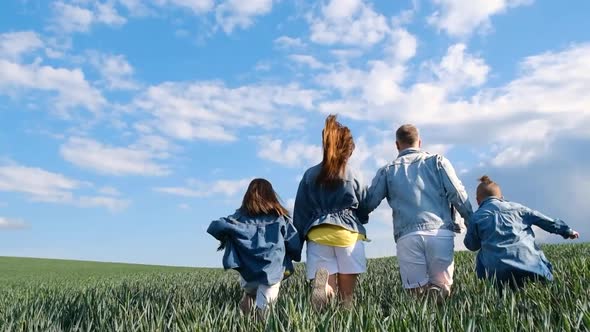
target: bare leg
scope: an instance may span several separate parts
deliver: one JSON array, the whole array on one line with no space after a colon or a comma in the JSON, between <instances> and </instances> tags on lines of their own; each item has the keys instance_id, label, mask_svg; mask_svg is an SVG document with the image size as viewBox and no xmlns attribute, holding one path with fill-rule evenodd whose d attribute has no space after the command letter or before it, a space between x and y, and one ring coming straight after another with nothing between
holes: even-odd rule
<instances>
[{"instance_id":1,"label":"bare leg","mask_svg":"<svg viewBox=\"0 0 590 332\"><path fill-rule=\"evenodd\" d=\"M352 308L354 297L354 291L356 286L358 274L338 274L338 291L340 299L345 307Z\"/></svg>"}]
</instances>

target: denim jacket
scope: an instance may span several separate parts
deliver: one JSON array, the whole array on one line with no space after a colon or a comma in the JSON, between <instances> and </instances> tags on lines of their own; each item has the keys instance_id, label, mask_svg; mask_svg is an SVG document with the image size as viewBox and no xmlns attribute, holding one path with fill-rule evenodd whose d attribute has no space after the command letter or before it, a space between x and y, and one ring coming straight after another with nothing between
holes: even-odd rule
<instances>
[{"instance_id":1,"label":"denim jacket","mask_svg":"<svg viewBox=\"0 0 590 332\"><path fill-rule=\"evenodd\" d=\"M299 185L296 197L294 209L294 224L300 236L301 243L303 243L307 234L312 227L323 224L330 224L340 226L351 231L366 235L366 231L363 225L368 222L368 213L361 205L365 198L367 188L351 169L347 168L343 183L339 187L332 189L315 183L321 169L321 163L306 171Z\"/></svg>"},{"instance_id":2,"label":"denim jacket","mask_svg":"<svg viewBox=\"0 0 590 332\"><path fill-rule=\"evenodd\" d=\"M466 192L461 182L457 177L451 164L447 159L439 155L426 153L414 148L402 150L394 161L378 170L368 191L366 207L369 211L374 211L385 197L392 210L394 229L394 237L396 241L403 236L416 231L427 230L445 229L453 231L458 229L454 222L454 214L452 207L468 222L473 212Z\"/></svg>"},{"instance_id":3,"label":"denim jacket","mask_svg":"<svg viewBox=\"0 0 590 332\"><path fill-rule=\"evenodd\" d=\"M246 282L257 282L267 285L273 285L282 280L287 270L290 274L294 272L292 260L300 262L300 242L295 229L289 217L278 217L274 215L264 215L252 217L238 210L233 215L211 222L207 232L226 245L223 260L224 269L236 269Z\"/></svg>"},{"instance_id":4,"label":"denim jacket","mask_svg":"<svg viewBox=\"0 0 590 332\"><path fill-rule=\"evenodd\" d=\"M535 225L548 232L561 235L566 238L573 232L566 223L558 219L552 219L538 212L516 203L510 202L494 197L490 197L483 201L478 209L473 215L468 227L464 243L469 250L475 251L479 250L476 262L476 271L479 278L494 277L498 280L507 280L515 272L523 272L536 274L549 280L553 279L551 265L535 242L535 235L531 226Z\"/></svg>"}]
</instances>

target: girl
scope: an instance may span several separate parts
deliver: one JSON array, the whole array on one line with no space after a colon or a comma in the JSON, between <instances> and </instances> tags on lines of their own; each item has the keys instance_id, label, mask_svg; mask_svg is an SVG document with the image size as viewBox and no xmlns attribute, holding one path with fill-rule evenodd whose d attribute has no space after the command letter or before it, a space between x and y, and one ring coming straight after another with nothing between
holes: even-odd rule
<instances>
[{"instance_id":1,"label":"girl","mask_svg":"<svg viewBox=\"0 0 590 332\"><path fill-rule=\"evenodd\" d=\"M221 242L219 250L224 249L223 265L225 269L236 269L241 276L240 284L244 292L239 308L246 313L250 313L255 303L258 313L264 312L268 305L276 301L282 279L294 272L292 260L300 261L300 243L299 238L286 209L279 202L277 195L270 182L264 179L254 179L249 185L242 202L242 206L232 215L212 222L206 231Z\"/></svg>"},{"instance_id":2,"label":"girl","mask_svg":"<svg viewBox=\"0 0 590 332\"><path fill-rule=\"evenodd\" d=\"M294 208L294 222L302 242L307 240L307 278L313 281L312 303L316 309L322 308L337 293L345 306L351 307L358 274L366 272L366 261L363 240L367 239L364 224L368 222L368 214L361 204L365 201L366 189L347 164L355 147L351 131L337 122L335 115L329 115L322 133L323 151L323 158L322 162L306 171L299 185Z\"/></svg>"}]
</instances>

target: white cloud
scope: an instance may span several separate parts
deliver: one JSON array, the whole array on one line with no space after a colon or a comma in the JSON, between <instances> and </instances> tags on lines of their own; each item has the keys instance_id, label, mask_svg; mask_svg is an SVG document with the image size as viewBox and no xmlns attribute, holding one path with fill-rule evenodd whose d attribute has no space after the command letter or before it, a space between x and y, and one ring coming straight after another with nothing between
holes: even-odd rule
<instances>
[{"instance_id":1,"label":"white cloud","mask_svg":"<svg viewBox=\"0 0 590 332\"><path fill-rule=\"evenodd\" d=\"M214 5L214 0L154 0L155 3L160 6L176 6L188 9L192 11L196 14L202 14L207 12L213 9Z\"/></svg>"},{"instance_id":2,"label":"white cloud","mask_svg":"<svg viewBox=\"0 0 590 332\"><path fill-rule=\"evenodd\" d=\"M273 0L250 0L246 1L240 0L227 0L216 6L216 18L217 22L228 35L237 27L242 28L246 28L252 25L255 17L267 14L272 10Z\"/></svg>"},{"instance_id":3,"label":"white cloud","mask_svg":"<svg viewBox=\"0 0 590 332\"><path fill-rule=\"evenodd\" d=\"M298 54L291 54L290 56L289 54L289 59L294 62L300 64L307 66L312 69L319 69L324 67L324 65L314 57L310 55Z\"/></svg>"},{"instance_id":4,"label":"white cloud","mask_svg":"<svg viewBox=\"0 0 590 332\"><path fill-rule=\"evenodd\" d=\"M173 138L188 140L200 140L231 141L236 139L232 130L245 127L270 128L285 127L291 123L293 117L288 111L307 110L313 109L313 102L317 95L315 91L302 89L293 84L287 85L248 85L230 89L220 82L205 82L176 83L172 82L163 83L149 88L135 100L134 107L144 110L152 117L146 124Z\"/></svg>"},{"instance_id":5,"label":"white cloud","mask_svg":"<svg viewBox=\"0 0 590 332\"><path fill-rule=\"evenodd\" d=\"M286 143L279 139L274 139L267 137L260 137L258 140L259 147L258 152L258 156L263 159L267 160L289 167L308 166L320 162L322 158L322 148L319 146L306 144L298 141L294 141Z\"/></svg>"},{"instance_id":6,"label":"white cloud","mask_svg":"<svg viewBox=\"0 0 590 332\"><path fill-rule=\"evenodd\" d=\"M220 195L226 197L232 197L241 192L244 192L251 180L249 177L244 179L234 180L226 180L224 179L206 183L201 181L193 180L188 180L186 186L174 187L160 187L154 188L154 191L178 196L202 198L205 197L210 197Z\"/></svg>"},{"instance_id":7,"label":"white cloud","mask_svg":"<svg viewBox=\"0 0 590 332\"><path fill-rule=\"evenodd\" d=\"M72 108L81 106L95 112L99 111L101 107L105 105L106 101L99 90L95 88L86 80L83 72L79 69L56 68L51 66L46 66L35 63L25 65L0 59L0 85L5 91L27 89L33 90L48 91L57 94L55 98L55 105L60 110L66 110Z\"/></svg>"},{"instance_id":8,"label":"white cloud","mask_svg":"<svg viewBox=\"0 0 590 332\"><path fill-rule=\"evenodd\" d=\"M13 219L2 217L0 217L0 230L19 230L26 229L30 227L28 224L21 220L17 219Z\"/></svg>"},{"instance_id":9,"label":"white cloud","mask_svg":"<svg viewBox=\"0 0 590 332\"><path fill-rule=\"evenodd\" d=\"M463 37L467 36L477 29L489 29L490 25L490 17L494 15L503 13L508 9L533 3L534 0L433 0L434 4L440 7L440 10L432 14L428 21L440 30L445 30L447 34L456 37Z\"/></svg>"},{"instance_id":10,"label":"white cloud","mask_svg":"<svg viewBox=\"0 0 590 332\"><path fill-rule=\"evenodd\" d=\"M401 28L396 28L391 33L391 37L390 45L386 48L387 52L391 55L394 61L400 62L404 62L414 57L416 53L417 45L417 40L415 36L411 34L406 30Z\"/></svg>"},{"instance_id":11,"label":"white cloud","mask_svg":"<svg viewBox=\"0 0 590 332\"><path fill-rule=\"evenodd\" d=\"M485 83L490 69L483 59L474 56L466 53L466 44L459 43L449 47L446 54L438 65L434 65L432 69L434 73L443 84L447 90L452 91L458 90L467 87L479 86Z\"/></svg>"},{"instance_id":12,"label":"white cloud","mask_svg":"<svg viewBox=\"0 0 590 332\"><path fill-rule=\"evenodd\" d=\"M371 46L383 39L390 29L384 16L374 11L370 5L360 0L331 0L322 6L320 15L313 15L310 19L310 28L311 34L310 38L313 42L321 44L342 44L360 46Z\"/></svg>"},{"instance_id":13,"label":"white cloud","mask_svg":"<svg viewBox=\"0 0 590 332\"><path fill-rule=\"evenodd\" d=\"M118 55L102 54L95 52L91 52L89 58L91 63L100 73L107 87L113 90L133 90L138 88L138 84L133 80L134 68L129 64L124 55Z\"/></svg>"},{"instance_id":14,"label":"white cloud","mask_svg":"<svg viewBox=\"0 0 590 332\"><path fill-rule=\"evenodd\" d=\"M275 45L281 48L302 48L306 46L305 42L304 42L299 38L295 38L287 36L282 36L280 37L275 39L274 42Z\"/></svg>"},{"instance_id":15,"label":"white cloud","mask_svg":"<svg viewBox=\"0 0 590 332\"><path fill-rule=\"evenodd\" d=\"M108 186L103 186L105 187L102 187L97 191L101 194L107 196L120 196L121 194L116 188Z\"/></svg>"},{"instance_id":16,"label":"white cloud","mask_svg":"<svg viewBox=\"0 0 590 332\"><path fill-rule=\"evenodd\" d=\"M9 60L18 61L22 55L41 48L45 45L44 44L37 33L32 31L20 31L18 32L9 32L0 34L0 58L4 58Z\"/></svg>"},{"instance_id":17,"label":"white cloud","mask_svg":"<svg viewBox=\"0 0 590 332\"><path fill-rule=\"evenodd\" d=\"M61 146L60 153L64 159L80 167L92 170L101 174L120 175L137 175L158 176L168 174L169 170L165 166L158 164L155 160L157 158L151 150L134 147L117 147L105 145L101 143L87 138L75 137L71 137L66 143Z\"/></svg>"},{"instance_id":18,"label":"white cloud","mask_svg":"<svg viewBox=\"0 0 590 332\"><path fill-rule=\"evenodd\" d=\"M108 2L90 1L88 4L92 7L86 8L72 3L68 3L61 1L55 1L52 6L55 15L52 19L53 29L62 33L83 32L87 32L93 24L102 24L110 26L119 26L126 23L126 19L118 14L114 6L114 2Z\"/></svg>"},{"instance_id":19,"label":"white cloud","mask_svg":"<svg viewBox=\"0 0 590 332\"><path fill-rule=\"evenodd\" d=\"M32 201L54 203L67 204L82 207L103 207L113 211L117 211L125 208L129 203L128 201L109 197L84 195L79 197L75 192L85 188L89 188L93 186L88 183L75 180L67 177L61 174L51 172L38 168L24 166L12 163L0 166L0 191L20 193L27 195Z\"/></svg>"}]
</instances>

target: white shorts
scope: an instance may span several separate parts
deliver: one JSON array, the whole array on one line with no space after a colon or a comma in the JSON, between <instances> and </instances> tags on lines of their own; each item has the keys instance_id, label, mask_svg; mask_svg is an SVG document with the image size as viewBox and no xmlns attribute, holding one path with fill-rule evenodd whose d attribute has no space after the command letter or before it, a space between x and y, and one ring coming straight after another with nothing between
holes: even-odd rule
<instances>
[{"instance_id":1,"label":"white shorts","mask_svg":"<svg viewBox=\"0 0 590 332\"><path fill-rule=\"evenodd\" d=\"M278 298L281 283L279 282L273 285L267 285L261 284L257 282L246 282L244 279L240 278L240 284L243 290L248 294L256 298L256 304L257 308L264 310L267 306L275 302Z\"/></svg>"},{"instance_id":2,"label":"white shorts","mask_svg":"<svg viewBox=\"0 0 590 332\"><path fill-rule=\"evenodd\" d=\"M306 271L308 281L314 279L317 270L322 267L327 269L330 275L335 274L358 274L366 272L366 261L364 245L363 241L357 241L354 245L347 247L340 247L328 246L316 243L312 241L307 241L307 248Z\"/></svg>"},{"instance_id":3,"label":"white shorts","mask_svg":"<svg viewBox=\"0 0 590 332\"><path fill-rule=\"evenodd\" d=\"M438 236L414 234L410 234L400 238L397 242L397 256L399 264L401 277L404 288L409 289L421 287L429 284L433 284L449 291L453 281L454 263L453 259L454 251L454 240L453 236Z\"/></svg>"}]
</instances>

